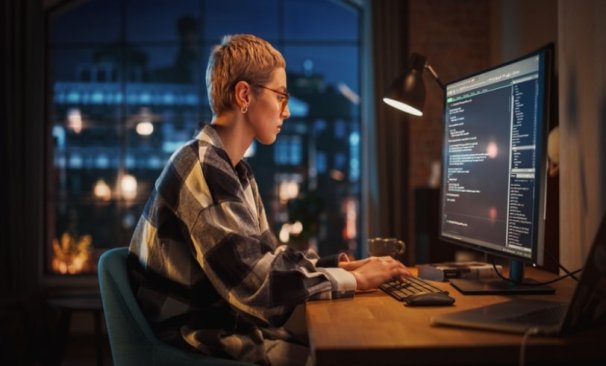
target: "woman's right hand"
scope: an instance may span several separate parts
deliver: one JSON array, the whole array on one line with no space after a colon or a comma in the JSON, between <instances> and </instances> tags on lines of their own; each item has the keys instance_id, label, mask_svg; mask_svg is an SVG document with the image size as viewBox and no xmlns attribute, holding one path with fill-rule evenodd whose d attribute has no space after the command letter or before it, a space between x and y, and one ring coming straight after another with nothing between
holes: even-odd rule
<instances>
[{"instance_id":1,"label":"woman's right hand","mask_svg":"<svg viewBox=\"0 0 606 366\"><path fill-rule=\"evenodd\" d=\"M351 272L362 266L370 261L370 258L365 258L365 259L349 261L343 261L339 262L338 266L341 268Z\"/></svg>"},{"instance_id":2,"label":"woman's right hand","mask_svg":"<svg viewBox=\"0 0 606 366\"><path fill-rule=\"evenodd\" d=\"M412 275L404 265L399 261L389 256L385 256L383 257L369 257L366 263L351 271L357 282L357 290L367 290L374 289L383 283L390 280L399 280Z\"/></svg>"}]
</instances>

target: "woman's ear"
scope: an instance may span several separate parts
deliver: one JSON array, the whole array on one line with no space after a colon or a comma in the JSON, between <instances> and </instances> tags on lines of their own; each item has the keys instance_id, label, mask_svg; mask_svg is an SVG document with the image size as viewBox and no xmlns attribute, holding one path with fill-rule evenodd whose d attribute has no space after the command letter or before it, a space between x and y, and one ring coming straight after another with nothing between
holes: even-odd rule
<instances>
[{"instance_id":1,"label":"woman's ear","mask_svg":"<svg viewBox=\"0 0 606 366\"><path fill-rule=\"evenodd\" d=\"M240 110L247 110L252 98L251 94L252 90L250 84L245 81L238 81L234 88L234 100L236 104L236 108Z\"/></svg>"}]
</instances>

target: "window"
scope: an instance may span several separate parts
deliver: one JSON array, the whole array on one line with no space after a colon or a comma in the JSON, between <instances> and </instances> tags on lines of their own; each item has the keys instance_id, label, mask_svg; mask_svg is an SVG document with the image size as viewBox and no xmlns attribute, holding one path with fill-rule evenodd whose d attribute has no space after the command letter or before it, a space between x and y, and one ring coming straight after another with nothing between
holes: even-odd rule
<instances>
[{"instance_id":1,"label":"window","mask_svg":"<svg viewBox=\"0 0 606 366\"><path fill-rule=\"evenodd\" d=\"M252 33L269 40L286 58L289 90L293 96L288 104L292 115L273 146L253 145L246 154L258 181L272 228L279 237L314 245L323 254L359 247L357 237L343 234L345 225L352 225L342 210L343 202L354 202L360 207L359 139L352 145L352 136L359 136L360 127L358 97L359 91L360 11L351 5L329 0L228 0L224 1L116 0L91 0L56 14L49 24L51 115L49 129L51 135L47 209L47 265L52 273L94 273L96 260L103 250L116 246L127 245L155 181L168 158L180 145L192 138L202 122L211 121L204 78L209 51L223 34ZM331 171L331 162L339 161L339 175ZM295 229L286 236L279 236L285 227Z\"/></svg>"}]
</instances>

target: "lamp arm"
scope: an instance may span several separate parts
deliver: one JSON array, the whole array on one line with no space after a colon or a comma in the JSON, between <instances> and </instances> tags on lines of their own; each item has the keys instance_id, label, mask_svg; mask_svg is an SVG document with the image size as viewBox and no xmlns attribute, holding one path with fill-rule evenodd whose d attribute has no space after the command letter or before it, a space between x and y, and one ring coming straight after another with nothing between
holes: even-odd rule
<instances>
[{"instance_id":1,"label":"lamp arm","mask_svg":"<svg viewBox=\"0 0 606 366\"><path fill-rule=\"evenodd\" d=\"M430 72L434 79L439 85L444 92L446 91L445 86L439 78L437 74L433 68L432 67L432 66L427 63L426 62L425 67Z\"/></svg>"}]
</instances>

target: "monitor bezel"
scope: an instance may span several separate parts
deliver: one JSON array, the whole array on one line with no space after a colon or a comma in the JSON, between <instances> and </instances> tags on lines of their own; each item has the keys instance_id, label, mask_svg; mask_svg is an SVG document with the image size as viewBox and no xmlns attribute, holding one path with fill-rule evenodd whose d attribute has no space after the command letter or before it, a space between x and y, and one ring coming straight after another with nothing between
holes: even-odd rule
<instances>
[{"instance_id":1,"label":"monitor bezel","mask_svg":"<svg viewBox=\"0 0 606 366\"><path fill-rule=\"evenodd\" d=\"M551 122L552 84L554 77L554 44L550 43L522 56L479 71L451 81L445 84L445 90L443 102L443 120L441 166L440 200L438 236L440 240L446 242L487 254L538 265L543 265L544 259L545 244L544 240L547 186L547 139ZM540 155L540 162L537 175L538 183L535 187L535 194L539 195L539 199L535 204L535 209L538 213L535 219L535 225L539 229L535 231L533 239L535 243L532 248L530 258L512 253L501 251L479 244L471 243L467 241L459 240L443 234L443 216L445 187L444 180L446 155L444 139L446 138L447 128L446 120L447 116L447 101L448 97L446 92L449 86L470 78L487 73L536 56L542 56L542 63L544 83L543 112L541 134L539 138L540 147L537 151Z\"/></svg>"}]
</instances>

